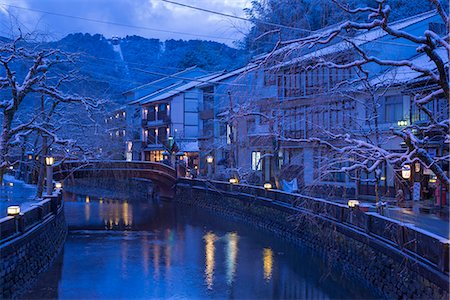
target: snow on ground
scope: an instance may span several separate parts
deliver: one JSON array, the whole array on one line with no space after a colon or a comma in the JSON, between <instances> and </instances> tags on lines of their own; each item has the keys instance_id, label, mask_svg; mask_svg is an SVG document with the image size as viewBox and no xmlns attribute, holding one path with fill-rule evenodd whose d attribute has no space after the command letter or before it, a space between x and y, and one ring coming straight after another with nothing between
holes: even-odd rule
<instances>
[{"instance_id":1,"label":"snow on ground","mask_svg":"<svg viewBox=\"0 0 450 300\"><path fill-rule=\"evenodd\" d=\"M0 187L0 217L6 216L7 212L7 207L11 205L20 205L22 211L27 208L32 204L35 203L36 187L35 185L27 184L20 180L15 179L12 175L5 175L1 186Z\"/></svg>"}]
</instances>

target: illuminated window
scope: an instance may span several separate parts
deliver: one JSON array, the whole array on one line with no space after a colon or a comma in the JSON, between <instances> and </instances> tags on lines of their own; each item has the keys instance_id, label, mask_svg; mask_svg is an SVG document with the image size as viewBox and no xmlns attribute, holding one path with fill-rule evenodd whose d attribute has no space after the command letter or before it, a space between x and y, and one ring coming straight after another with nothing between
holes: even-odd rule
<instances>
[{"instance_id":1,"label":"illuminated window","mask_svg":"<svg viewBox=\"0 0 450 300\"><path fill-rule=\"evenodd\" d=\"M163 151L150 151L150 161L154 162L158 162L163 160Z\"/></svg>"}]
</instances>

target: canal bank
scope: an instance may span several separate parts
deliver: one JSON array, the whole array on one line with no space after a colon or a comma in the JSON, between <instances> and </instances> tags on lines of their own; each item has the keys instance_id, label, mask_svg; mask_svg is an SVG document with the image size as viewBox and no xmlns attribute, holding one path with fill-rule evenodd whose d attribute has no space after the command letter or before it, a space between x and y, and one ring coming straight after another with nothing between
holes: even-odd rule
<instances>
[{"instance_id":1,"label":"canal bank","mask_svg":"<svg viewBox=\"0 0 450 300\"><path fill-rule=\"evenodd\" d=\"M321 255L333 269L349 280L356 281L374 291L382 298L398 298L447 299L449 288L448 265L448 241L408 225L384 218L375 214L368 214L326 201L307 197L301 198L280 192L248 186L198 180L182 179L178 181L175 201L207 210L223 218L233 219L258 227L267 229L278 235L299 245L306 245Z\"/></svg>"},{"instance_id":2,"label":"canal bank","mask_svg":"<svg viewBox=\"0 0 450 300\"><path fill-rule=\"evenodd\" d=\"M47 271L41 275L37 283L23 298L30 299L59 298L100 299L123 298L132 299L155 298L215 298L258 299L280 298L309 299L324 298L369 299L378 298L375 293L355 281L342 279L340 275L330 271L325 260L310 248L280 240L278 236L266 230L257 230L243 222L219 218L210 212L175 201L168 202L148 201L136 198L114 199L83 194L73 195L66 193L65 207L69 228L78 228L70 231L60 259ZM85 223L88 229L82 229Z\"/></svg>"},{"instance_id":3,"label":"canal bank","mask_svg":"<svg viewBox=\"0 0 450 300\"><path fill-rule=\"evenodd\" d=\"M40 275L37 283L23 298L110 298L114 297L139 298L155 297L210 298L214 297L257 298L414 298L445 299L448 295L448 242L385 218L352 210L345 206L318 199L304 198L291 194L249 186L199 180L178 179L174 201L166 202L154 201L148 183L131 182L140 186L143 197L129 196L119 200L103 194L103 190L123 186L114 182L111 187L102 184L95 194L93 189L75 185L73 190L88 191L93 194L65 194L65 209L70 232L62 254L53 266ZM412 239L416 240L405 245L401 243ZM427 260L419 261L419 254Z\"/></svg>"},{"instance_id":4,"label":"canal bank","mask_svg":"<svg viewBox=\"0 0 450 300\"><path fill-rule=\"evenodd\" d=\"M13 216L8 216L0 219L1 234L0 245L0 255L1 259L0 268L0 275L1 299L14 298L26 292L39 276L49 268L62 251L67 234L67 226L63 207L61 194L56 193L50 197L47 197L22 211L21 213Z\"/></svg>"}]
</instances>

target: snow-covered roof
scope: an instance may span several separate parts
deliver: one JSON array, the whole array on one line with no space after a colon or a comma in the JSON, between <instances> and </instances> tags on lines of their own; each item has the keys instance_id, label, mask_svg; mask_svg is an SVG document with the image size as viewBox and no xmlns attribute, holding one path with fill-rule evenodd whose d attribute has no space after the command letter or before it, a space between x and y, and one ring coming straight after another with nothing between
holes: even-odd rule
<instances>
[{"instance_id":1,"label":"snow-covered roof","mask_svg":"<svg viewBox=\"0 0 450 300\"><path fill-rule=\"evenodd\" d=\"M129 105L136 104L140 104L140 102L164 93L167 91L177 87L178 86L180 86L183 82L183 80L180 80L166 87L160 89L154 92L137 99L129 103Z\"/></svg>"},{"instance_id":2,"label":"snow-covered roof","mask_svg":"<svg viewBox=\"0 0 450 300\"><path fill-rule=\"evenodd\" d=\"M199 77L196 78L187 83L177 85L170 88L166 89L166 92L158 95L152 96L146 96L135 101L138 102L142 105L157 101L163 100L193 88L203 83L208 82L223 73L221 72L218 73L215 73L211 75Z\"/></svg>"},{"instance_id":3,"label":"snow-covered roof","mask_svg":"<svg viewBox=\"0 0 450 300\"><path fill-rule=\"evenodd\" d=\"M206 83L200 84L199 87L203 87L209 85L209 84L213 84L229 78L240 74L246 72L251 71L258 67L258 65L253 63L249 63L249 64L245 66L230 72L225 73L214 78L210 80Z\"/></svg>"},{"instance_id":4,"label":"snow-covered roof","mask_svg":"<svg viewBox=\"0 0 450 300\"><path fill-rule=\"evenodd\" d=\"M399 84L409 82L423 75L423 73L416 71L406 66L400 67L394 67L389 69L385 72L375 77L370 81L372 85L385 83L394 84ZM412 64L420 68L424 68L433 71L435 67L434 63L431 62L429 57L424 53L409 60ZM449 64L449 58L446 49L442 48L435 49L436 52L442 60L444 64Z\"/></svg>"},{"instance_id":5,"label":"snow-covered roof","mask_svg":"<svg viewBox=\"0 0 450 300\"><path fill-rule=\"evenodd\" d=\"M309 60L309 59L317 57L323 57L323 56L354 48L351 44L344 40L339 42L305 54L288 61L286 61L272 68L277 68L286 66ZM380 28L377 28L361 33L353 37L349 37L358 47L381 38L387 36L387 32ZM437 15L437 11L430 11L389 24L394 30L401 30L407 27ZM301 43L295 43L285 47L276 51L275 54L279 54L301 45Z\"/></svg>"},{"instance_id":6,"label":"snow-covered roof","mask_svg":"<svg viewBox=\"0 0 450 300\"><path fill-rule=\"evenodd\" d=\"M169 76L169 75L166 76L162 78L155 80L151 82L134 88L123 92L123 94L127 94L127 93L136 91L147 87L152 86L165 80L168 78L175 76L179 76L183 74L196 69L201 70L201 69L196 66L192 66L181 71L173 74Z\"/></svg>"}]
</instances>

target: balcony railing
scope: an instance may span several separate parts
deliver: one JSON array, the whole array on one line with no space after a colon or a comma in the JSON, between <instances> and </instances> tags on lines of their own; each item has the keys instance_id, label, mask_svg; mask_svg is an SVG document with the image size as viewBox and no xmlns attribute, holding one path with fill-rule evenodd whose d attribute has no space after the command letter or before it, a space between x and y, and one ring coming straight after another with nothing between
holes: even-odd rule
<instances>
[{"instance_id":1,"label":"balcony railing","mask_svg":"<svg viewBox=\"0 0 450 300\"><path fill-rule=\"evenodd\" d=\"M165 116L158 116L160 117L156 120L152 119L142 119L142 125L143 127L148 126L157 126L161 125L170 124L171 123L171 119L169 115L168 117L167 115Z\"/></svg>"}]
</instances>

